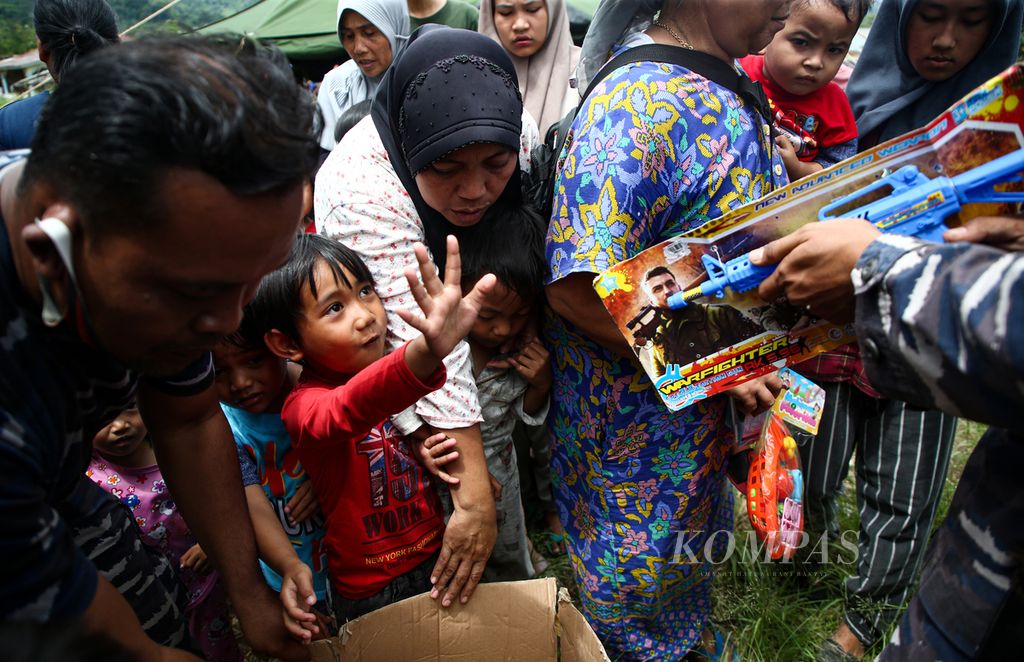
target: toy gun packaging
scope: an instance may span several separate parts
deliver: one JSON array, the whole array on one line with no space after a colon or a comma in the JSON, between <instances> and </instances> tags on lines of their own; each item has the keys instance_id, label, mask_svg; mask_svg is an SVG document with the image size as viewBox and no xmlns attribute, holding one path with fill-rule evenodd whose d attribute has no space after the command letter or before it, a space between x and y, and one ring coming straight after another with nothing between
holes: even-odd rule
<instances>
[{"instance_id":1,"label":"toy gun packaging","mask_svg":"<svg viewBox=\"0 0 1024 662\"><path fill-rule=\"evenodd\" d=\"M1024 192L996 190L996 186L1022 181L1024 170L1024 147L954 177L926 177L917 166L909 165L883 177L861 190L838 199L822 208L817 216L820 222L842 217L860 218L872 222L881 232L913 236L930 242L942 242L947 218L960 211L964 204L993 203L1024 203ZM775 270L775 265L758 266L751 264L748 253L724 263L710 254L700 257L709 279L698 287L672 295L668 301L669 306L677 309L698 298L710 296L723 297L727 286L739 294L754 289ZM854 206L865 198L871 201L859 206Z\"/></svg>"},{"instance_id":2,"label":"toy gun packaging","mask_svg":"<svg viewBox=\"0 0 1024 662\"><path fill-rule=\"evenodd\" d=\"M975 90L927 125L819 172L775 190L638 253L596 275L594 288L667 407L675 411L756 378L857 340L853 325L834 325L782 300L766 302L757 295L758 286L774 272L775 265L755 266L749 260L750 251L797 231L805 224L849 217L865 218L883 232L917 237L926 241L941 241L944 231L980 216L1023 214L1024 208L1024 102L1024 65L1014 66ZM744 188L760 190L735 171L732 180L742 198ZM658 278L661 286L657 297L644 287L650 278Z\"/></svg>"}]
</instances>

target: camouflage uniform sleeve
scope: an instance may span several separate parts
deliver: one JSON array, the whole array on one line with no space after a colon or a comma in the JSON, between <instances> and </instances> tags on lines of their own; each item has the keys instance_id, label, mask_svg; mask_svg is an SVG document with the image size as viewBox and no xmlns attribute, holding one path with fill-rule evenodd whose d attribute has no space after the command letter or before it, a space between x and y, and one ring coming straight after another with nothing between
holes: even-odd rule
<instances>
[{"instance_id":1,"label":"camouflage uniform sleeve","mask_svg":"<svg viewBox=\"0 0 1024 662\"><path fill-rule=\"evenodd\" d=\"M1018 431L1024 426L1024 421L1015 411L1024 400L1024 253L1012 253L986 246L969 244L933 244L906 237L883 235L865 250L852 274L857 296L856 324L862 355L871 383L887 396Z\"/></svg>"}]
</instances>

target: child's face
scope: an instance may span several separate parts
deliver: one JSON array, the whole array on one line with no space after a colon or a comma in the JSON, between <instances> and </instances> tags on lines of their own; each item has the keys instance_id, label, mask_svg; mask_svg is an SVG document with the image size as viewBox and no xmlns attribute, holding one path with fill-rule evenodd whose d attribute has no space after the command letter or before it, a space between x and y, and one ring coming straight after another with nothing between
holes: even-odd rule
<instances>
[{"instance_id":1,"label":"child's face","mask_svg":"<svg viewBox=\"0 0 1024 662\"><path fill-rule=\"evenodd\" d=\"M988 38L992 20L992 12L989 0L920 0L915 6L908 22L905 39L907 56L915 70L926 80L935 82L944 81L956 75L976 57Z\"/></svg>"},{"instance_id":2,"label":"child's face","mask_svg":"<svg viewBox=\"0 0 1024 662\"><path fill-rule=\"evenodd\" d=\"M516 293L501 283L497 283L485 298L476 320L468 335L475 344L491 349L497 349L506 342L519 337L529 319L533 302L526 302Z\"/></svg>"},{"instance_id":3,"label":"child's face","mask_svg":"<svg viewBox=\"0 0 1024 662\"><path fill-rule=\"evenodd\" d=\"M858 27L857 21L849 21L844 13L828 0L808 0L794 6L785 26L774 38L765 51L764 64L767 76L787 92L794 95L803 96L817 91L833 79L841 66Z\"/></svg>"},{"instance_id":4,"label":"child's face","mask_svg":"<svg viewBox=\"0 0 1024 662\"><path fill-rule=\"evenodd\" d=\"M98 432L92 441L95 449L105 456L118 457L130 456L147 437L147 429L142 421L138 409L132 408L123 411L109 424Z\"/></svg>"},{"instance_id":5,"label":"child's face","mask_svg":"<svg viewBox=\"0 0 1024 662\"><path fill-rule=\"evenodd\" d=\"M297 324L301 357L307 369L323 374L352 375L384 355L387 318L385 310L371 283L359 280L343 266L342 270L352 287L335 278L330 266L322 260L318 260L314 274L318 295L315 300L308 286L302 294L302 314Z\"/></svg>"},{"instance_id":6,"label":"child's face","mask_svg":"<svg viewBox=\"0 0 1024 662\"><path fill-rule=\"evenodd\" d=\"M254 414L279 412L288 390L286 361L272 354L264 346L243 348L226 341L220 341L213 350L215 381L218 397L224 403Z\"/></svg>"}]
</instances>

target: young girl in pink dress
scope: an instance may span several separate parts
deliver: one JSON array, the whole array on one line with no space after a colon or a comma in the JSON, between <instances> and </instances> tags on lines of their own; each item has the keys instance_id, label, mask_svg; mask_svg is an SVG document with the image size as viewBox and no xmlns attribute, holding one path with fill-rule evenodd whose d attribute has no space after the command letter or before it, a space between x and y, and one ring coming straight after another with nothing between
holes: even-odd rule
<instances>
[{"instance_id":1,"label":"young girl in pink dress","mask_svg":"<svg viewBox=\"0 0 1024 662\"><path fill-rule=\"evenodd\" d=\"M241 654L231 630L226 595L205 555L177 509L162 477L147 431L137 409L127 409L97 434L93 441L93 453L87 476L132 510L143 542L163 554L176 566L187 596L185 611L191 636L207 659L219 661L242 660Z\"/></svg>"}]
</instances>

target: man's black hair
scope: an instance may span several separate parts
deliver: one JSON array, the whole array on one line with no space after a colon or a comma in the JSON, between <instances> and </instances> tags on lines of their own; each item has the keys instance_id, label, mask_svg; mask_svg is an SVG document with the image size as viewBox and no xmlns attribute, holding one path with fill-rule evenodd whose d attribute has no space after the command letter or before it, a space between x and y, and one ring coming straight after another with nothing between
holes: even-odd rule
<instances>
[{"instance_id":1,"label":"man's black hair","mask_svg":"<svg viewBox=\"0 0 1024 662\"><path fill-rule=\"evenodd\" d=\"M161 194L165 176L174 169L196 170L214 179L236 195L245 196L288 190L309 178L317 154L316 105L295 81L280 52L243 37L158 37L119 44L96 52L75 65L75 75L60 84L43 110L22 180L23 191L36 182L44 182L75 207L85 226L97 230L142 231L160 223L175 202Z\"/></svg>"},{"instance_id":2,"label":"man's black hair","mask_svg":"<svg viewBox=\"0 0 1024 662\"><path fill-rule=\"evenodd\" d=\"M544 254L544 240L546 229L542 218L529 206L522 204L509 204L499 201L490 207L477 225L466 229L459 238L462 270L462 284L465 292L482 277L489 273L495 274L498 282L514 292L525 302L540 302L547 273L547 264Z\"/></svg>"},{"instance_id":3,"label":"man's black hair","mask_svg":"<svg viewBox=\"0 0 1024 662\"><path fill-rule=\"evenodd\" d=\"M662 265L658 265L649 270L644 277L644 282L648 281L660 275L666 274L670 276L675 280L676 278L674 273L666 267Z\"/></svg>"},{"instance_id":4,"label":"man's black hair","mask_svg":"<svg viewBox=\"0 0 1024 662\"><path fill-rule=\"evenodd\" d=\"M320 284L316 282L315 273L318 263L322 261L329 266L336 280L351 288L355 285L346 276L342 268L346 270L360 282L374 283L371 273L357 253L337 241L318 235L303 233L297 237L286 264L263 279L255 297L246 310L246 317L250 319L252 325L248 331L248 335L262 338L268 330L277 329L295 341L301 341L297 323L303 314L302 303L303 290L308 289L315 300Z\"/></svg>"},{"instance_id":5,"label":"man's black hair","mask_svg":"<svg viewBox=\"0 0 1024 662\"><path fill-rule=\"evenodd\" d=\"M104 0L36 0L33 12L35 32L43 48L49 52L50 65L55 79L62 80L67 70L79 57L119 41L119 34L116 14Z\"/></svg>"}]
</instances>

